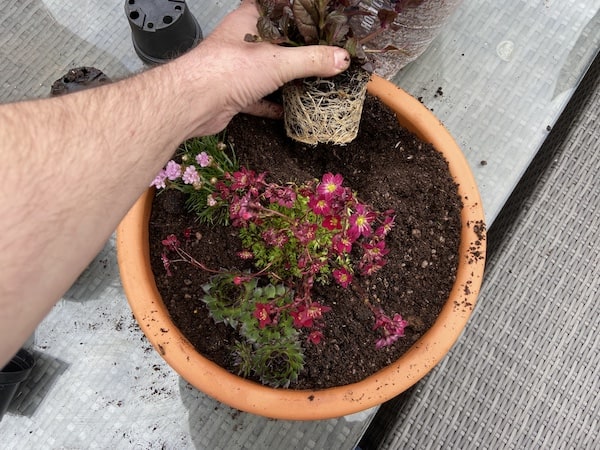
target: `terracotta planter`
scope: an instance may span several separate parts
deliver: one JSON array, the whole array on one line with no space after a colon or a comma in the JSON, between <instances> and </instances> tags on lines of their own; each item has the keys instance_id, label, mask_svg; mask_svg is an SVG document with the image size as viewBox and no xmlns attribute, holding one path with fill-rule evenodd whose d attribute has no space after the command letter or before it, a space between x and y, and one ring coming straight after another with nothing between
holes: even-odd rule
<instances>
[{"instance_id":1,"label":"terracotta planter","mask_svg":"<svg viewBox=\"0 0 600 450\"><path fill-rule=\"evenodd\" d=\"M451 294L433 327L399 359L388 367L357 383L318 391L277 389L267 387L234 375L200 355L172 322L157 290L149 264L148 223L154 193L151 189L142 196L119 225L117 237L118 258L123 286L133 312L143 331L161 356L189 383L214 398L237 409L272 418L292 420L313 420L337 417L361 411L380 404L403 392L425 376L446 354L461 334L476 302L484 271L485 241L481 239L484 217L480 197L469 166L455 142L440 122L426 107L393 84L375 76L369 85L369 91L395 111L401 124L417 134L420 138L433 144L448 160L451 173L457 182L464 205L461 215L462 225L458 273Z\"/></svg>"}]
</instances>

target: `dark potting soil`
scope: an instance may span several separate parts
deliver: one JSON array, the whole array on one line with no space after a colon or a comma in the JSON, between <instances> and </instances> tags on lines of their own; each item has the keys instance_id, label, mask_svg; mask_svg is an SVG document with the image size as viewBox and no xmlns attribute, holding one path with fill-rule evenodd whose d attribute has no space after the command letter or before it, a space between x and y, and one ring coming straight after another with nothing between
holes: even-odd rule
<instances>
[{"instance_id":1,"label":"dark potting soil","mask_svg":"<svg viewBox=\"0 0 600 450\"><path fill-rule=\"evenodd\" d=\"M374 320L372 312L356 294L333 283L315 288L315 300L332 307L325 315L324 341L317 345L305 343L305 366L298 381L289 387L299 389L318 389L357 382L396 360L432 326L448 296L455 278L460 232L460 215L462 204L444 158L428 144L422 142L409 132L399 127L394 115L374 98L370 97L366 101L359 136L348 146L309 146L287 139L281 122L241 115L234 118L227 130L227 140L232 144L240 164L258 172L268 171L270 180L303 182L329 172L343 174L345 184L357 191L359 198L379 210L395 209L396 224L386 241L390 251L387 265L370 278L355 277L354 283L362 283L373 304L380 305L391 318L397 312L409 323L404 336L390 346L375 350L378 334L372 330ZM185 263L172 264L173 276L167 276L160 257L163 250L161 242L169 233L181 236L184 229L191 226L193 238L186 249L209 268L240 267L236 252L242 249L235 229L212 229L198 223L186 210L183 194L168 190L155 197L150 222L150 246L152 265L159 291L174 321L198 351L211 360L235 373L229 350L236 338L231 328L223 324L214 325L202 300L202 287L209 275Z\"/></svg>"}]
</instances>

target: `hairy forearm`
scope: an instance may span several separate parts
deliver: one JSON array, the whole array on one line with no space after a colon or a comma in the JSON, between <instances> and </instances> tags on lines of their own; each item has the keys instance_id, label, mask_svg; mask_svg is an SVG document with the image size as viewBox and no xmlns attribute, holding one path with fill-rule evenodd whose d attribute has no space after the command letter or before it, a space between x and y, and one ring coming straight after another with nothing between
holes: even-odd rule
<instances>
[{"instance_id":1,"label":"hairy forearm","mask_svg":"<svg viewBox=\"0 0 600 450\"><path fill-rule=\"evenodd\" d=\"M58 98L0 106L0 147L4 172L0 184L0 330L12 330L11 339L0 339L0 365L16 351L15 345L25 340L53 304L64 292L99 250L125 213L192 128L200 134L210 120L210 95L203 95L205 80L196 80L194 86L183 86L178 71L183 69L175 65L150 71L139 76L112 85ZM194 114L190 114L193 99L188 89L207 100Z\"/></svg>"},{"instance_id":2,"label":"hairy forearm","mask_svg":"<svg viewBox=\"0 0 600 450\"><path fill-rule=\"evenodd\" d=\"M99 250L126 212L183 140L221 131L235 113L243 110L270 114L269 108L249 108L288 80L310 76L332 76L348 68L349 56L343 49L320 46L293 48L244 42L244 34L256 31L257 10L252 0L242 0L240 7L226 17L219 27L195 49L171 62L130 79L94 89L56 98L0 106L0 155L4 174L0 179L0 365L6 362Z\"/></svg>"}]
</instances>

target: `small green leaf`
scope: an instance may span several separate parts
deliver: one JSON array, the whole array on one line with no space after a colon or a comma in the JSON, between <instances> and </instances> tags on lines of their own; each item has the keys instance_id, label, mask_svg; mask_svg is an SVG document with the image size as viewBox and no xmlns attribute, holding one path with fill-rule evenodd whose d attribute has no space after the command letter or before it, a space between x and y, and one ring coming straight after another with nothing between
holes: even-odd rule
<instances>
[{"instance_id":1,"label":"small green leaf","mask_svg":"<svg viewBox=\"0 0 600 450\"><path fill-rule=\"evenodd\" d=\"M276 295L281 297L282 296L286 293L286 287L280 284L276 286Z\"/></svg>"},{"instance_id":2,"label":"small green leaf","mask_svg":"<svg viewBox=\"0 0 600 450\"><path fill-rule=\"evenodd\" d=\"M270 284L264 288L264 294L267 299L271 299L275 297L276 295L276 287L271 284Z\"/></svg>"}]
</instances>

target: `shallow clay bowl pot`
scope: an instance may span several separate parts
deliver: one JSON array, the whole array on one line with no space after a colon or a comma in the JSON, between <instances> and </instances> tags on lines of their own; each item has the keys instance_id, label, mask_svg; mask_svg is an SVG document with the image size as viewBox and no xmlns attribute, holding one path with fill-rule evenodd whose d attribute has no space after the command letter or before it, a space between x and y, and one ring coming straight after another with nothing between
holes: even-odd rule
<instances>
[{"instance_id":1,"label":"shallow clay bowl pot","mask_svg":"<svg viewBox=\"0 0 600 450\"><path fill-rule=\"evenodd\" d=\"M291 420L312 420L334 418L358 412L380 404L405 391L426 375L447 353L461 334L476 302L484 271L485 240L482 239L484 215L476 183L468 165L458 146L438 119L421 103L391 83L375 75L369 85L369 92L378 97L396 113L400 123L425 141L432 143L446 158L464 204L461 215L462 225L456 281L450 295L434 325L397 361L360 382L322 390L298 390L270 388L234 375L200 355L172 322L155 284L149 261L148 224L154 191L150 189L138 200L118 227L117 236L118 259L123 287L133 313L144 333L166 362L188 382L206 394L234 408L272 418Z\"/></svg>"}]
</instances>

